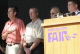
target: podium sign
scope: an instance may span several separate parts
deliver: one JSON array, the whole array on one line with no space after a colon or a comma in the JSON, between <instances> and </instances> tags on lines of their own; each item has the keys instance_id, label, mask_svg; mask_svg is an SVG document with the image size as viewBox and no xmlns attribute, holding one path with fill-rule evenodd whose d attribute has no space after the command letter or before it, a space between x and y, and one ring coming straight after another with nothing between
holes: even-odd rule
<instances>
[{"instance_id":1,"label":"podium sign","mask_svg":"<svg viewBox=\"0 0 80 54\"><path fill-rule=\"evenodd\" d=\"M42 22L42 26L44 27L44 53L47 54L80 54L80 16L70 16L68 17L59 18L51 19L45 19L43 24Z\"/></svg>"}]
</instances>

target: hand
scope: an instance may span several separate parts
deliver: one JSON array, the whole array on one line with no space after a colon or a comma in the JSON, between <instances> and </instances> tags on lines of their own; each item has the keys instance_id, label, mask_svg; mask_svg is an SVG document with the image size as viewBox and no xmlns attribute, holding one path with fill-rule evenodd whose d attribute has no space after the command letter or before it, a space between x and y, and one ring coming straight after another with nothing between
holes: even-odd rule
<instances>
[{"instance_id":1,"label":"hand","mask_svg":"<svg viewBox=\"0 0 80 54\"><path fill-rule=\"evenodd\" d=\"M31 54L31 50L28 48L24 47L24 52L25 50L26 54Z\"/></svg>"},{"instance_id":2,"label":"hand","mask_svg":"<svg viewBox=\"0 0 80 54\"><path fill-rule=\"evenodd\" d=\"M13 28L9 28L7 32L10 33L16 30L16 27L11 27Z\"/></svg>"},{"instance_id":3,"label":"hand","mask_svg":"<svg viewBox=\"0 0 80 54\"><path fill-rule=\"evenodd\" d=\"M25 46L27 45L25 40L23 38L21 42L23 47L27 47Z\"/></svg>"},{"instance_id":4,"label":"hand","mask_svg":"<svg viewBox=\"0 0 80 54\"><path fill-rule=\"evenodd\" d=\"M24 42L23 43L23 47L26 47L27 44Z\"/></svg>"},{"instance_id":5,"label":"hand","mask_svg":"<svg viewBox=\"0 0 80 54\"><path fill-rule=\"evenodd\" d=\"M19 49L18 54L23 54L21 49L20 51Z\"/></svg>"}]
</instances>

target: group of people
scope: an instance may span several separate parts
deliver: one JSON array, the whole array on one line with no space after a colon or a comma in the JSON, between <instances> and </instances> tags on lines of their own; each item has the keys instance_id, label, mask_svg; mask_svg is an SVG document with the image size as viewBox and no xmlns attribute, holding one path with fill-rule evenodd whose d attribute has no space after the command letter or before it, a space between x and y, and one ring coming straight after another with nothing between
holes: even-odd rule
<instances>
[{"instance_id":1,"label":"group of people","mask_svg":"<svg viewBox=\"0 0 80 54\"><path fill-rule=\"evenodd\" d=\"M75 15L80 15L80 11L78 7L79 7L78 2L73 0L69 0L68 3L68 7L67 5L69 13L73 13L74 11ZM62 14L59 8L57 7L52 7L50 11L50 14L51 18L57 18L57 14ZM66 12L66 14L67 14L67 13Z\"/></svg>"},{"instance_id":2,"label":"group of people","mask_svg":"<svg viewBox=\"0 0 80 54\"><path fill-rule=\"evenodd\" d=\"M43 43L43 28L41 26L42 21L38 16L38 9L36 8L30 8L29 13L31 20L32 18L32 23L31 21L28 25L27 23L26 29L24 23L21 19L20 19L16 17L18 13L18 11L17 7L12 6L8 8L8 16L10 20L6 22L6 23L2 32L2 39L5 40L6 39L7 46L6 47L6 54L12 54L10 53L17 54L22 54L23 52L22 51L24 50L26 54L43 54L44 50Z\"/></svg>"},{"instance_id":3,"label":"group of people","mask_svg":"<svg viewBox=\"0 0 80 54\"><path fill-rule=\"evenodd\" d=\"M44 40L43 33L43 27L41 27L42 20L40 19L38 15L39 15L39 10L36 8L30 8L29 11L29 15L32 21L33 22L28 23L26 27L25 26L23 21L17 17L18 12L18 8L13 6L10 6L8 9L8 16L10 20L6 22L4 28L2 32L2 39L7 41L6 42L6 44L7 42L6 47L5 53L8 54L12 54L10 53L15 54L44 54L44 43L43 38ZM72 13L72 12L76 12L75 13L77 16L80 12L78 8L78 6L77 2L73 1L68 1L68 11ZM52 7L50 11L50 14L51 18L56 18L57 13L61 13L58 7Z\"/></svg>"}]
</instances>

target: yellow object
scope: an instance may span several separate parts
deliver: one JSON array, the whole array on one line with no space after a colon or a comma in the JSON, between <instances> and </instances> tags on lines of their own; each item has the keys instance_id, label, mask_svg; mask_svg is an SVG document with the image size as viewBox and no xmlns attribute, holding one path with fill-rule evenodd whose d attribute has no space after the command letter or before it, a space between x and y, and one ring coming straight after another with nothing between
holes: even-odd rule
<instances>
[{"instance_id":1,"label":"yellow object","mask_svg":"<svg viewBox=\"0 0 80 54\"><path fill-rule=\"evenodd\" d=\"M55 18L50 19L46 19L45 18L44 23L41 24L42 27L43 25L44 29L44 54L80 54L80 16L69 16L69 17Z\"/></svg>"}]
</instances>

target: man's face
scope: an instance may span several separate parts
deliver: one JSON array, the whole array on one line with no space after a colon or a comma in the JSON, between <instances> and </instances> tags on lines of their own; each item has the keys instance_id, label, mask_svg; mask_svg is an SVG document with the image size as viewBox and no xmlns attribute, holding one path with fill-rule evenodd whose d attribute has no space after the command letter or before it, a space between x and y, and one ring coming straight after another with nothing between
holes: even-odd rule
<instances>
[{"instance_id":1,"label":"man's face","mask_svg":"<svg viewBox=\"0 0 80 54\"><path fill-rule=\"evenodd\" d=\"M9 18L13 18L14 16L14 11L13 10L15 9L11 8L8 8L8 16Z\"/></svg>"},{"instance_id":2,"label":"man's face","mask_svg":"<svg viewBox=\"0 0 80 54\"><path fill-rule=\"evenodd\" d=\"M54 9L51 9L50 14L51 18L56 18L57 13L56 8L52 8Z\"/></svg>"},{"instance_id":3,"label":"man's face","mask_svg":"<svg viewBox=\"0 0 80 54\"><path fill-rule=\"evenodd\" d=\"M76 9L76 4L75 4L72 2L68 2L68 11L70 12L74 12L75 7Z\"/></svg>"},{"instance_id":4,"label":"man's face","mask_svg":"<svg viewBox=\"0 0 80 54\"><path fill-rule=\"evenodd\" d=\"M38 15L35 9L30 9L29 12L30 18L33 19L37 17Z\"/></svg>"}]
</instances>

